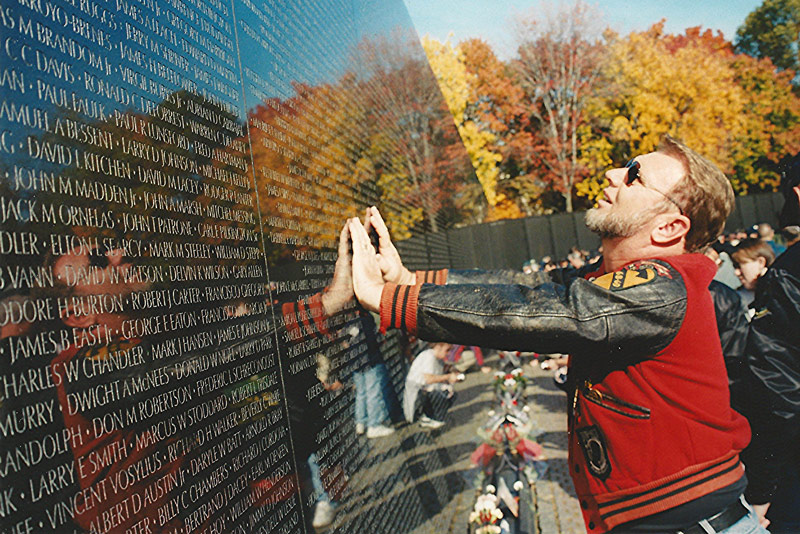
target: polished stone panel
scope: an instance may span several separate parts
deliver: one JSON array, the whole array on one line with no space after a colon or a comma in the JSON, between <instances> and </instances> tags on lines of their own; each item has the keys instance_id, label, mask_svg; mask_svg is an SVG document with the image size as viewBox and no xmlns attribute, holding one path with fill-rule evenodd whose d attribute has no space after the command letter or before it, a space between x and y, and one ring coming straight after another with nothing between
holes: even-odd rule
<instances>
[{"instance_id":1,"label":"polished stone panel","mask_svg":"<svg viewBox=\"0 0 800 534\"><path fill-rule=\"evenodd\" d=\"M375 426L401 422L399 406L411 348L404 337L378 334L373 317L357 307L349 293L345 260L335 278L341 227L368 206L379 205L397 241L446 229L470 217L458 205L462 192L476 185L472 169L401 0L204 1L198 0L4 0L0 6L0 357L0 522L3 532L194 533L309 532L320 499L334 502L336 532L401 532L413 529L448 501L453 489L443 480L427 480L426 473L450 461L436 448L435 435L401 424L391 436L369 439L356 433L356 416ZM433 236L406 256L410 267L445 263L445 245Z\"/></svg>"}]
</instances>

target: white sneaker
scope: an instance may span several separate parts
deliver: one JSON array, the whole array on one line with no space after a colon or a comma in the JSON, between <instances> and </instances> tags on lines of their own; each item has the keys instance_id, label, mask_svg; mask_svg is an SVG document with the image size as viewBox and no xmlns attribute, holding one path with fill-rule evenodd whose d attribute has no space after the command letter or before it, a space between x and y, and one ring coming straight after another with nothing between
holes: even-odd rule
<instances>
[{"instance_id":1,"label":"white sneaker","mask_svg":"<svg viewBox=\"0 0 800 534\"><path fill-rule=\"evenodd\" d=\"M422 415L419 420L420 425L424 427L433 429L437 429L444 426L445 422L432 419L427 416Z\"/></svg>"},{"instance_id":2,"label":"white sneaker","mask_svg":"<svg viewBox=\"0 0 800 534\"><path fill-rule=\"evenodd\" d=\"M372 426L367 428L366 433L366 437L371 439L376 438L384 437L393 434L396 429L382 425Z\"/></svg>"},{"instance_id":3,"label":"white sneaker","mask_svg":"<svg viewBox=\"0 0 800 534\"><path fill-rule=\"evenodd\" d=\"M365 425L361 423L356 423L355 430L355 431L357 435L361 435L365 433Z\"/></svg>"},{"instance_id":4,"label":"white sneaker","mask_svg":"<svg viewBox=\"0 0 800 534\"><path fill-rule=\"evenodd\" d=\"M329 526L334 520L336 513L336 509L327 501L318 501L315 508L312 524L313 528L320 528Z\"/></svg>"}]
</instances>

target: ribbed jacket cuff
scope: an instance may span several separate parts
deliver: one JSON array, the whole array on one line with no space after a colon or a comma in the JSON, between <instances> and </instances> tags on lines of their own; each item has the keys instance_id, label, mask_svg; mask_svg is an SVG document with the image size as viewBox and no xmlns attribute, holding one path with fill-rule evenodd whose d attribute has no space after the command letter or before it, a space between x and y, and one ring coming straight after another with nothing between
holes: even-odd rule
<instances>
[{"instance_id":1,"label":"ribbed jacket cuff","mask_svg":"<svg viewBox=\"0 0 800 534\"><path fill-rule=\"evenodd\" d=\"M421 285L425 283L429 283L439 285L445 285L447 280L448 269L442 269L440 270L421 270L415 272L417 285Z\"/></svg>"},{"instance_id":2,"label":"ribbed jacket cuff","mask_svg":"<svg viewBox=\"0 0 800 534\"><path fill-rule=\"evenodd\" d=\"M395 328L403 330L415 336L417 332L416 315L420 285L399 285L391 283L386 283L382 292L380 306L380 330L383 334L390 328Z\"/></svg>"}]
</instances>

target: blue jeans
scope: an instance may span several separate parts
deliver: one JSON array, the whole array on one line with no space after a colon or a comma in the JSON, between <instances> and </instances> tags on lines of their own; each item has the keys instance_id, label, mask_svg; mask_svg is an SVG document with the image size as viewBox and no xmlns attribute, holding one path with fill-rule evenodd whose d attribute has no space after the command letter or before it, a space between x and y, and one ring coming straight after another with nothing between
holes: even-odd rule
<instances>
[{"instance_id":1,"label":"blue jeans","mask_svg":"<svg viewBox=\"0 0 800 534\"><path fill-rule=\"evenodd\" d=\"M749 513L743 517L737 522L726 529L717 532L720 534L769 534L769 531L760 526L758 518L750 505L745 502L745 506L749 509Z\"/></svg>"},{"instance_id":2,"label":"blue jeans","mask_svg":"<svg viewBox=\"0 0 800 534\"><path fill-rule=\"evenodd\" d=\"M334 505L337 504L331 500L330 496L324 487L321 478L321 473L316 453L312 453L307 459L307 463L310 470L312 484L315 500L317 502L326 501Z\"/></svg>"},{"instance_id":3,"label":"blue jeans","mask_svg":"<svg viewBox=\"0 0 800 534\"><path fill-rule=\"evenodd\" d=\"M355 410L355 422L370 427L379 426L389 417L390 400L388 384L388 371L384 362L372 365L354 373L353 377L356 389Z\"/></svg>"}]
</instances>

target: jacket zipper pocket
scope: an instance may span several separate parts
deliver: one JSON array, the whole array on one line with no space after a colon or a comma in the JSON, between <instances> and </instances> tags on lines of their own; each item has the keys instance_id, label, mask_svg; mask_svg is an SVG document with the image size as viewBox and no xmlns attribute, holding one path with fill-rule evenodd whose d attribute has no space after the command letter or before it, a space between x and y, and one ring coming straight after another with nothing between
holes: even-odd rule
<instances>
[{"instance_id":1,"label":"jacket zipper pocket","mask_svg":"<svg viewBox=\"0 0 800 534\"><path fill-rule=\"evenodd\" d=\"M650 419L650 409L630 403L610 394L601 392L595 388L591 383L587 381L582 389L583 397L587 400L605 408L625 416L636 419Z\"/></svg>"}]
</instances>

